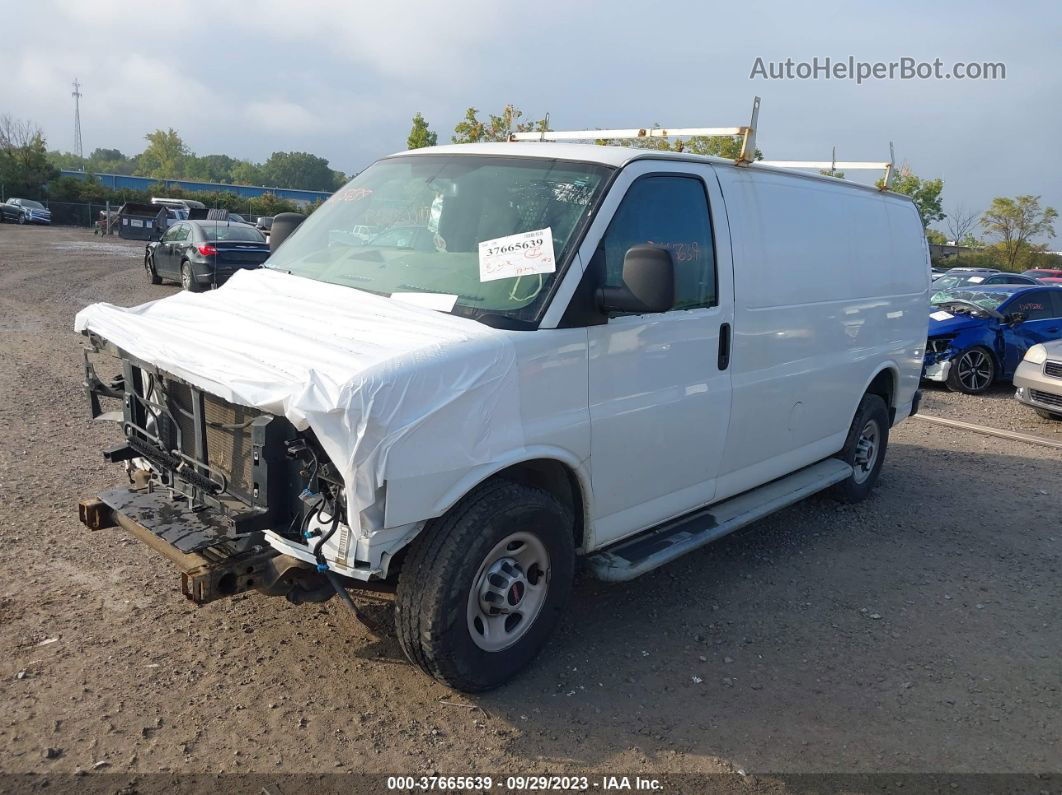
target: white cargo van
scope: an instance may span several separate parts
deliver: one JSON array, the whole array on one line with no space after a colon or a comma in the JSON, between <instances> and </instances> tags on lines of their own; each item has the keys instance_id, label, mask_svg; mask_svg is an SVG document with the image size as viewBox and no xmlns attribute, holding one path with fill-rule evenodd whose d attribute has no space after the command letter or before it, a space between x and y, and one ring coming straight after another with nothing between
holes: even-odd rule
<instances>
[{"instance_id":1,"label":"white cargo van","mask_svg":"<svg viewBox=\"0 0 1062 795\"><path fill-rule=\"evenodd\" d=\"M176 295L129 310L99 303L80 312L75 327L89 338L85 377L93 414L118 420L126 437L105 456L126 463L131 483L81 503L82 520L92 528L121 526L170 558L181 569L184 592L199 604L252 588L299 602L324 600L359 582L394 583L397 634L408 657L430 675L469 692L494 687L517 673L542 647L565 606L579 559L604 580L627 580L826 487L848 502L865 498L883 465L890 428L917 410L930 276L928 250L918 214L908 198L830 177L676 153L562 143L501 143L428 148L387 157L366 169L307 219L258 271L242 271L215 292ZM120 358L121 376L105 381L92 364L104 351ZM121 400L120 410L104 415L100 398ZM367 226L379 231L367 241L354 233Z\"/></svg>"}]
</instances>

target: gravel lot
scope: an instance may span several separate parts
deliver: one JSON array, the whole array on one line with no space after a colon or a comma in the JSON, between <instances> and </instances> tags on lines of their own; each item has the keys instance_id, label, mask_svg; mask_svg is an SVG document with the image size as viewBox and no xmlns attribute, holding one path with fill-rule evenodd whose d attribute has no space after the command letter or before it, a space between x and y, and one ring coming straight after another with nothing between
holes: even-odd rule
<instances>
[{"instance_id":1,"label":"gravel lot","mask_svg":"<svg viewBox=\"0 0 1062 795\"><path fill-rule=\"evenodd\" d=\"M72 229L0 226L0 425L0 536L4 551L0 596L0 771L12 772L114 771L223 772L660 773L747 771L751 773L950 771L954 772L1062 771L1062 650L1059 496L1062 451L909 421L895 431L880 486L871 500L850 508L818 496L628 585L578 582L569 616L538 662L510 686L476 698L450 692L405 664L393 635L374 639L335 603L301 607L252 594L198 608L181 598L177 573L163 559L116 529L90 533L77 522L77 501L123 480L118 468L103 464L99 450L118 441L114 427L87 421L73 314L86 304L103 300L127 306L173 293L175 287L150 287L142 269L142 245ZM1020 406L1003 386L980 400L927 388L926 412L1061 439L1062 430ZM362 595L359 599L379 620L390 621L390 600ZM763 778L741 790L775 789Z\"/></svg>"}]
</instances>

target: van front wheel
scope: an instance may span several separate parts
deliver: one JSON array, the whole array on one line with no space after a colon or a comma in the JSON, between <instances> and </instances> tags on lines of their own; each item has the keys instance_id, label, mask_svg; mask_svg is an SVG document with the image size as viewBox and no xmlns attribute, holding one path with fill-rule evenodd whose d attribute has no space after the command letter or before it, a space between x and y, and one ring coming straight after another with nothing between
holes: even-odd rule
<instances>
[{"instance_id":1,"label":"van front wheel","mask_svg":"<svg viewBox=\"0 0 1062 795\"><path fill-rule=\"evenodd\" d=\"M460 501L447 515L426 527L412 545L399 577L395 606L395 622L400 644L408 658L431 676L456 689L472 693L494 688L516 675L538 654L556 625L571 590L574 568L573 520L569 512L548 492L505 480L497 480L484 485Z\"/></svg>"},{"instance_id":2,"label":"van front wheel","mask_svg":"<svg viewBox=\"0 0 1062 795\"><path fill-rule=\"evenodd\" d=\"M834 487L834 494L844 502L853 503L863 500L869 493L877 479L884 461L888 442L890 422L888 409L884 400L878 395L868 394L863 397L855 416L843 449L835 456L852 466L853 472L851 476Z\"/></svg>"}]
</instances>

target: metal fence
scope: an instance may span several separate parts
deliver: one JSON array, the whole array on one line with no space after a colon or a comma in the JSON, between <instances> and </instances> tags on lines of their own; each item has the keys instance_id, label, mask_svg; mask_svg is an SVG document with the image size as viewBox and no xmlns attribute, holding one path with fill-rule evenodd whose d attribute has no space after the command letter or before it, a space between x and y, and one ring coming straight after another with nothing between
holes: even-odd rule
<instances>
[{"instance_id":1,"label":"metal fence","mask_svg":"<svg viewBox=\"0 0 1062 795\"><path fill-rule=\"evenodd\" d=\"M101 213L108 210L116 212L122 204L113 202L109 204L66 202L44 199L38 199L52 212L52 224L87 227L94 228L101 219ZM248 220L253 222L259 215L250 211L250 203L246 207L231 211L238 213Z\"/></svg>"},{"instance_id":2,"label":"metal fence","mask_svg":"<svg viewBox=\"0 0 1062 795\"><path fill-rule=\"evenodd\" d=\"M50 201L41 201L52 212L52 224L89 227L95 226L100 217L101 212L109 209L107 204L98 204ZM110 205L110 209L116 210L118 205Z\"/></svg>"}]
</instances>

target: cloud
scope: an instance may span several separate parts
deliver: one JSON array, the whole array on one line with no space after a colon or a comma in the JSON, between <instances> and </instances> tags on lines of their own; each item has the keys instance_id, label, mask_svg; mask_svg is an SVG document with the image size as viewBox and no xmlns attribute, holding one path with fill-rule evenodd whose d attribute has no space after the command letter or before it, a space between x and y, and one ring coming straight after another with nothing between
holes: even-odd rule
<instances>
[{"instance_id":1,"label":"cloud","mask_svg":"<svg viewBox=\"0 0 1062 795\"><path fill-rule=\"evenodd\" d=\"M471 73L480 66L478 55L503 26L503 4L484 0L465 0L459 4L424 0L405 0L401 2L345 2L341 0L319 0L309 3L294 4L289 0L265 0L255 5L255 13L244 15L241 22L273 41L324 49L338 60L359 64L382 74L415 82L419 79L434 79L441 70L455 78ZM329 77L343 78L340 73Z\"/></svg>"},{"instance_id":2,"label":"cloud","mask_svg":"<svg viewBox=\"0 0 1062 795\"><path fill-rule=\"evenodd\" d=\"M244 114L250 124L270 131L291 134L302 134L322 127L321 117L312 113L300 104L286 101L268 100L266 101L251 101L244 109Z\"/></svg>"}]
</instances>

